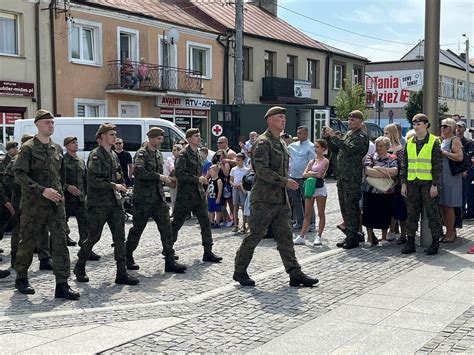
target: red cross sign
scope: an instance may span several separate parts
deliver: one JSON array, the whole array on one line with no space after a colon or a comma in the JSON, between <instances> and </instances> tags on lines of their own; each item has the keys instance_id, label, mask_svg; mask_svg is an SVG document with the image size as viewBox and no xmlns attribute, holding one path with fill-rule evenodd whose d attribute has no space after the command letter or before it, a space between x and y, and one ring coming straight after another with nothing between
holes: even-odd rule
<instances>
[{"instance_id":1,"label":"red cross sign","mask_svg":"<svg viewBox=\"0 0 474 355\"><path fill-rule=\"evenodd\" d=\"M223 129L221 125L217 124L216 123L213 127L212 125L211 131L214 136L218 137L223 134Z\"/></svg>"}]
</instances>

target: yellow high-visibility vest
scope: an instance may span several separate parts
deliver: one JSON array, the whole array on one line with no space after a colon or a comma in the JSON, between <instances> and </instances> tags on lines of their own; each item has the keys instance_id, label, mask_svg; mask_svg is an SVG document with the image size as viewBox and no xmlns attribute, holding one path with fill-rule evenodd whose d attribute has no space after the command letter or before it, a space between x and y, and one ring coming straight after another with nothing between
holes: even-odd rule
<instances>
[{"instance_id":1,"label":"yellow high-visibility vest","mask_svg":"<svg viewBox=\"0 0 474 355\"><path fill-rule=\"evenodd\" d=\"M431 160L433 147L436 140L435 136L429 133L429 140L424 145L417 155L416 143L414 141L414 137L410 138L407 143L408 163L408 181L412 181L416 179L423 180L432 180L432 164Z\"/></svg>"}]
</instances>

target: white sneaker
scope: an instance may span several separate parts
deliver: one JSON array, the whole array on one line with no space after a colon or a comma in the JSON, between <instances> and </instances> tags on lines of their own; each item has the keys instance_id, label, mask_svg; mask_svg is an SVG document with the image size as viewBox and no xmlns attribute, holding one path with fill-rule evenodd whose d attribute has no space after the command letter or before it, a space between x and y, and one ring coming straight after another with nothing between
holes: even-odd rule
<instances>
[{"instance_id":1,"label":"white sneaker","mask_svg":"<svg viewBox=\"0 0 474 355\"><path fill-rule=\"evenodd\" d=\"M305 238L302 238L299 234L293 241L294 244L297 245L305 245Z\"/></svg>"},{"instance_id":2,"label":"white sneaker","mask_svg":"<svg viewBox=\"0 0 474 355\"><path fill-rule=\"evenodd\" d=\"M234 223L233 221L229 221L225 223L225 227L232 227Z\"/></svg>"},{"instance_id":3,"label":"white sneaker","mask_svg":"<svg viewBox=\"0 0 474 355\"><path fill-rule=\"evenodd\" d=\"M316 235L314 239L313 245L316 246L322 245L321 237L317 235Z\"/></svg>"}]
</instances>

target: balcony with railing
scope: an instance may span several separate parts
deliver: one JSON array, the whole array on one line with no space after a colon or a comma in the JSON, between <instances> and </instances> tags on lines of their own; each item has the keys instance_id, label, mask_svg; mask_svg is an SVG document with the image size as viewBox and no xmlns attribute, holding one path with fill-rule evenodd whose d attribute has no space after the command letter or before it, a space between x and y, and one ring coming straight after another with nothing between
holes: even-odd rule
<instances>
[{"instance_id":1,"label":"balcony with railing","mask_svg":"<svg viewBox=\"0 0 474 355\"><path fill-rule=\"evenodd\" d=\"M298 80L276 77L264 77L262 80L262 96L260 97L260 101L266 103L308 104L317 104L317 100L311 98L311 82L304 80Z\"/></svg>"},{"instance_id":2,"label":"balcony with railing","mask_svg":"<svg viewBox=\"0 0 474 355\"><path fill-rule=\"evenodd\" d=\"M200 72L187 70L186 69L139 62L114 60L108 62L108 83L105 91L114 92L129 93L139 95L141 94L154 96L161 92L179 92L193 94L203 94L202 89L202 77Z\"/></svg>"}]
</instances>

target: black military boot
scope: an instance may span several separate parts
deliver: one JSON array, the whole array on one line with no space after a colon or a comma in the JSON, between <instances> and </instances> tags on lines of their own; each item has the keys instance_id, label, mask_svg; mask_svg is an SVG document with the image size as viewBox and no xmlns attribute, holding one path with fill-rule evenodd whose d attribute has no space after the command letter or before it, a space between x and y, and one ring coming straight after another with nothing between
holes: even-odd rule
<instances>
[{"instance_id":1,"label":"black military boot","mask_svg":"<svg viewBox=\"0 0 474 355\"><path fill-rule=\"evenodd\" d=\"M8 277L10 275L10 271L8 270L0 270L0 279Z\"/></svg>"},{"instance_id":2,"label":"black military boot","mask_svg":"<svg viewBox=\"0 0 474 355\"><path fill-rule=\"evenodd\" d=\"M86 273L85 268L85 263L78 261L75 266L73 272L75 275L78 282L89 282L89 278Z\"/></svg>"},{"instance_id":3,"label":"black military boot","mask_svg":"<svg viewBox=\"0 0 474 355\"><path fill-rule=\"evenodd\" d=\"M434 255L438 253L439 245L439 239L433 239L432 243L426 250L425 248L425 253L428 255Z\"/></svg>"},{"instance_id":4,"label":"black military boot","mask_svg":"<svg viewBox=\"0 0 474 355\"><path fill-rule=\"evenodd\" d=\"M15 287L20 293L25 294L35 294L35 292L34 288L32 288L28 281L28 278L17 278L15 281Z\"/></svg>"},{"instance_id":5,"label":"black military boot","mask_svg":"<svg viewBox=\"0 0 474 355\"><path fill-rule=\"evenodd\" d=\"M16 260L16 253L12 253L11 256L11 268L15 269L14 268L14 267Z\"/></svg>"},{"instance_id":6,"label":"black military boot","mask_svg":"<svg viewBox=\"0 0 474 355\"><path fill-rule=\"evenodd\" d=\"M132 253L128 253L126 257L126 268L129 270L138 270L140 269L139 265L135 263Z\"/></svg>"},{"instance_id":7,"label":"black military boot","mask_svg":"<svg viewBox=\"0 0 474 355\"><path fill-rule=\"evenodd\" d=\"M336 243L336 246L340 248L342 248L345 243L347 239L346 237L343 241L342 239L341 241Z\"/></svg>"},{"instance_id":8,"label":"black military boot","mask_svg":"<svg viewBox=\"0 0 474 355\"><path fill-rule=\"evenodd\" d=\"M179 260L179 256L175 255L173 255L174 260ZM165 258L166 260L166 256L164 251L162 251L162 254Z\"/></svg>"},{"instance_id":9,"label":"black military boot","mask_svg":"<svg viewBox=\"0 0 474 355\"><path fill-rule=\"evenodd\" d=\"M235 271L233 275L233 280L234 280L240 283L240 285L245 286L255 286L255 281L252 279L250 277L246 271L242 272L239 272Z\"/></svg>"},{"instance_id":10,"label":"black military boot","mask_svg":"<svg viewBox=\"0 0 474 355\"><path fill-rule=\"evenodd\" d=\"M302 272L300 272L296 274L290 274L290 278L289 285L293 287L297 287L301 286L306 287L311 287L319 282L319 280L314 278L312 278L306 275Z\"/></svg>"},{"instance_id":11,"label":"black military boot","mask_svg":"<svg viewBox=\"0 0 474 355\"><path fill-rule=\"evenodd\" d=\"M357 238L359 243L364 243L365 241L365 237L364 233L360 232L357 232Z\"/></svg>"},{"instance_id":12,"label":"black military boot","mask_svg":"<svg viewBox=\"0 0 474 355\"><path fill-rule=\"evenodd\" d=\"M406 244L402 250L401 251L402 254L409 254L414 253L416 252L415 241L415 237L413 236L407 236L407 240Z\"/></svg>"},{"instance_id":13,"label":"black military boot","mask_svg":"<svg viewBox=\"0 0 474 355\"><path fill-rule=\"evenodd\" d=\"M93 251L91 251L89 256L88 260L93 261L99 261L101 257L101 256L97 254Z\"/></svg>"},{"instance_id":14,"label":"black military boot","mask_svg":"<svg viewBox=\"0 0 474 355\"><path fill-rule=\"evenodd\" d=\"M203 256L202 260L205 262L220 263L223 259L223 258L218 256L211 251L205 251L203 255Z\"/></svg>"},{"instance_id":15,"label":"black military boot","mask_svg":"<svg viewBox=\"0 0 474 355\"><path fill-rule=\"evenodd\" d=\"M117 270L117 273L115 281L116 284L133 285L138 285L139 281L139 279L131 276L125 271L126 272L118 272Z\"/></svg>"},{"instance_id":16,"label":"black military boot","mask_svg":"<svg viewBox=\"0 0 474 355\"><path fill-rule=\"evenodd\" d=\"M80 298L80 294L77 292L73 291L70 287L67 282L63 282L65 283L60 283L56 284L55 294L55 298L61 298L71 300L77 300Z\"/></svg>"},{"instance_id":17,"label":"black military boot","mask_svg":"<svg viewBox=\"0 0 474 355\"><path fill-rule=\"evenodd\" d=\"M173 256L168 258L167 259L165 262L165 272L182 273L184 273L187 269L187 267L186 266L175 261L174 257Z\"/></svg>"},{"instance_id":18,"label":"black military boot","mask_svg":"<svg viewBox=\"0 0 474 355\"><path fill-rule=\"evenodd\" d=\"M344 249L351 249L355 248L359 246L359 243L357 234L353 235L351 235L347 237L342 247Z\"/></svg>"},{"instance_id":19,"label":"black military boot","mask_svg":"<svg viewBox=\"0 0 474 355\"><path fill-rule=\"evenodd\" d=\"M68 236L66 238L67 246L75 246L78 244Z\"/></svg>"},{"instance_id":20,"label":"black military boot","mask_svg":"<svg viewBox=\"0 0 474 355\"><path fill-rule=\"evenodd\" d=\"M53 266L52 263L51 258L45 258L41 260L40 261L40 270L53 270Z\"/></svg>"}]
</instances>

